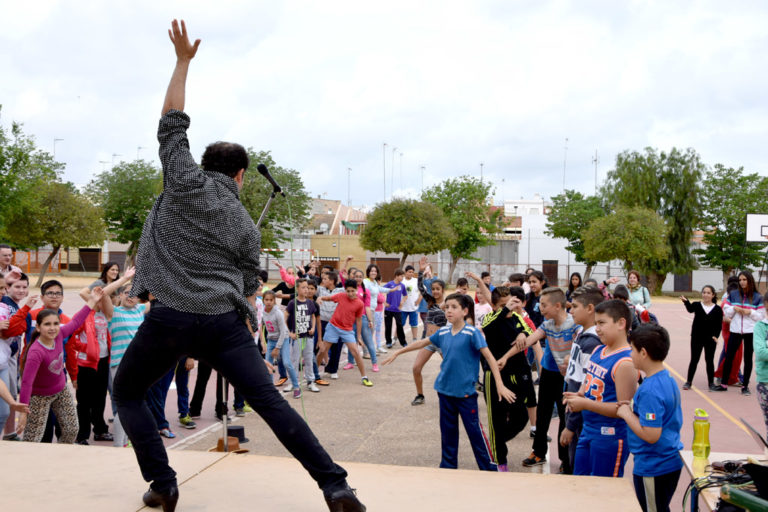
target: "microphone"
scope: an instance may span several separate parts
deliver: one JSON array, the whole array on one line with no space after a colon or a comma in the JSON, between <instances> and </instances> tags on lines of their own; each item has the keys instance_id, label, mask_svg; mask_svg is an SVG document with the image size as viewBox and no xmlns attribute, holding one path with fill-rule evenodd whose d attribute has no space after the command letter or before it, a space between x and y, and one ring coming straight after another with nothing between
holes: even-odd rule
<instances>
[{"instance_id":1,"label":"microphone","mask_svg":"<svg viewBox=\"0 0 768 512\"><path fill-rule=\"evenodd\" d=\"M278 193L285 197L286 197L281 187L274 179L269 172L268 168L263 164L258 164L257 167L258 172L268 180L272 184L274 193Z\"/></svg>"}]
</instances>

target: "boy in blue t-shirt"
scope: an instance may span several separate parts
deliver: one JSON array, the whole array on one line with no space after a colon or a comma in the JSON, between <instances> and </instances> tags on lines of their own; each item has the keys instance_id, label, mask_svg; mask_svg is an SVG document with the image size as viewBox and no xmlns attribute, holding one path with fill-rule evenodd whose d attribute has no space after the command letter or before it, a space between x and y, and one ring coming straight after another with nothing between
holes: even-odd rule
<instances>
[{"instance_id":1,"label":"boy in blue t-shirt","mask_svg":"<svg viewBox=\"0 0 768 512\"><path fill-rule=\"evenodd\" d=\"M629 339L631 346L631 356L635 367L645 373L646 377L634 396L633 406L627 401L621 402L617 414L629 427L628 438L629 448L634 457L633 477L636 494L643 511L653 510L661 512L670 510L669 505L677 487L683 463L678 453L683 447L680 438L680 432L683 420L680 394L677 384L663 364L670 347L669 333L663 327L653 324L643 324L631 332ZM656 503L647 504L651 497Z\"/></svg>"},{"instance_id":2,"label":"boy in blue t-shirt","mask_svg":"<svg viewBox=\"0 0 768 512\"><path fill-rule=\"evenodd\" d=\"M511 403L515 400L515 396L503 383L496 360L490 351L480 330L468 324L465 319L473 306L471 297L454 293L445 299L445 315L449 323L427 338L414 342L394 352L383 364L391 364L400 354L418 350L432 343L442 350L443 358L439 374L434 385L439 397L442 455L440 467L456 469L458 464L458 444L459 428L458 419L461 418L470 441L479 469L489 471L498 471L489 450L489 445L480 425L475 384L478 376L478 367L481 355L486 359L495 381L499 398Z\"/></svg>"}]
</instances>

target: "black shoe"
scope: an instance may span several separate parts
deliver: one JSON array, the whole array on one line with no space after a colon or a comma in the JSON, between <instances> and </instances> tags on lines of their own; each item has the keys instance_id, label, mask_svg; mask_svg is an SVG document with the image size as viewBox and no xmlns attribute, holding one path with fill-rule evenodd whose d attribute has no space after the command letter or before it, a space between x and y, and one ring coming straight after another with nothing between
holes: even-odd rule
<instances>
[{"instance_id":1,"label":"black shoe","mask_svg":"<svg viewBox=\"0 0 768 512\"><path fill-rule=\"evenodd\" d=\"M744 386L741 390L741 394L744 396L751 396L751 393L748 387L746 386Z\"/></svg>"},{"instance_id":2,"label":"black shoe","mask_svg":"<svg viewBox=\"0 0 768 512\"><path fill-rule=\"evenodd\" d=\"M110 441L110 442L114 440L113 435L108 432L101 434L95 434L94 436L94 440L97 441Z\"/></svg>"},{"instance_id":3,"label":"black shoe","mask_svg":"<svg viewBox=\"0 0 768 512\"><path fill-rule=\"evenodd\" d=\"M425 403L425 399L424 395L418 393L411 403L412 407L413 406L421 405Z\"/></svg>"},{"instance_id":4,"label":"black shoe","mask_svg":"<svg viewBox=\"0 0 768 512\"><path fill-rule=\"evenodd\" d=\"M387 344L385 345L387 349L391 349L393 345L391 344Z\"/></svg>"},{"instance_id":5,"label":"black shoe","mask_svg":"<svg viewBox=\"0 0 768 512\"><path fill-rule=\"evenodd\" d=\"M690 382L686 382L682 385L682 389L685 390L690 390L691 386L691 384Z\"/></svg>"},{"instance_id":6,"label":"black shoe","mask_svg":"<svg viewBox=\"0 0 768 512\"><path fill-rule=\"evenodd\" d=\"M178 487L174 486L165 493L160 493L150 488L143 496L143 501L146 506L151 507L162 507L163 512L174 512L179 496Z\"/></svg>"},{"instance_id":7,"label":"black shoe","mask_svg":"<svg viewBox=\"0 0 768 512\"><path fill-rule=\"evenodd\" d=\"M79 441L78 442L77 440L75 444L82 445L89 445L89 444L88 440L84 439Z\"/></svg>"},{"instance_id":8,"label":"black shoe","mask_svg":"<svg viewBox=\"0 0 768 512\"><path fill-rule=\"evenodd\" d=\"M346 483L344 486L332 491L324 491L324 496L330 512L365 512L366 508L359 500L356 495L355 489L351 489Z\"/></svg>"},{"instance_id":9,"label":"black shoe","mask_svg":"<svg viewBox=\"0 0 768 512\"><path fill-rule=\"evenodd\" d=\"M727 387L726 387L722 385L714 385L710 387L710 391L717 392L723 392L727 391Z\"/></svg>"}]
</instances>

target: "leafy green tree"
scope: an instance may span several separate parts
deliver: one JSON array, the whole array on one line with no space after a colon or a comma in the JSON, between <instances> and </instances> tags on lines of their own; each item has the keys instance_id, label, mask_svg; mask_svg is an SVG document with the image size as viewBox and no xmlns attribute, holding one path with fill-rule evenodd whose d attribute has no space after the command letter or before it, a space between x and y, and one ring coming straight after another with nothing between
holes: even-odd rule
<instances>
[{"instance_id":1,"label":"leafy green tree","mask_svg":"<svg viewBox=\"0 0 768 512\"><path fill-rule=\"evenodd\" d=\"M493 235L500 232L503 227L501 220L503 211L491 209L489 200L493 193L491 184L469 176L462 176L458 178L445 180L439 184L425 190L422 194L422 200L437 205L443 212L457 236L449 248L452 259L448 279L450 281L460 259L478 259L471 256L478 248L496 244Z\"/></svg>"},{"instance_id":2,"label":"leafy green tree","mask_svg":"<svg viewBox=\"0 0 768 512\"><path fill-rule=\"evenodd\" d=\"M746 213L768 213L768 179L755 173L745 174L743 168L729 168L717 163L704 181L702 187L702 210L700 227L704 232L704 247L694 251L705 265L720 269L723 273L724 288L729 274L735 269L763 265L765 244L746 243Z\"/></svg>"},{"instance_id":3,"label":"leafy green tree","mask_svg":"<svg viewBox=\"0 0 768 512\"><path fill-rule=\"evenodd\" d=\"M432 254L450 247L454 241L455 233L448 220L439 207L428 202L397 198L389 202L377 205L375 209L367 215L367 224L360 237L360 243L363 248L370 251L380 251L392 253L402 253L401 267L410 254Z\"/></svg>"},{"instance_id":4,"label":"leafy green tree","mask_svg":"<svg viewBox=\"0 0 768 512\"><path fill-rule=\"evenodd\" d=\"M643 273L647 273L654 262L667 258L670 252L667 240L667 227L662 218L655 211L641 207L631 207L619 206L612 214L594 219L584 232L583 237L586 258L593 261L601 261L622 260L626 270L636 269Z\"/></svg>"},{"instance_id":5,"label":"leafy green tree","mask_svg":"<svg viewBox=\"0 0 768 512\"><path fill-rule=\"evenodd\" d=\"M146 218L162 189L162 170L143 160L137 160L132 162L123 162L97 175L86 188L86 193L93 203L101 207L107 228L117 242L129 244L127 255L128 261L132 261L136 253L142 230Z\"/></svg>"},{"instance_id":6,"label":"leafy green tree","mask_svg":"<svg viewBox=\"0 0 768 512\"><path fill-rule=\"evenodd\" d=\"M610 207L624 206L649 208L659 214L667 226L667 243L670 253L663 258L649 260L646 265L649 289L655 293L659 292L669 272L683 274L697 268L697 262L692 252L691 239L699 220L701 199L701 181L706 168L695 151L690 148L683 151L673 147L668 153L647 147L643 153L624 151L617 156L615 169L609 171L602 192L604 202Z\"/></svg>"},{"instance_id":7,"label":"leafy green tree","mask_svg":"<svg viewBox=\"0 0 768 512\"><path fill-rule=\"evenodd\" d=\"M76 246L99 245L103 243L106 237L106 230L101 210L76 190L72 184L52 181L38 183L27 200L16 209L10 212L6 231L11 242L18 247L35 248L49 244L54 248L42 267L36 287L39 287L43 281L49 265L59 251L61 247Z\"/></svg>"},{"instance_id":8,"label":"leafy green tree","mask_svg":"<svg viewBox=\"0 0 768 512\"><path fill-rule=\"evenodd\" d=\"M308 222L311 209L312 201L297 170L283 168L276 165L269 151L258 151L248 148L249 166L244 176L244 185L240 195L241 200L254 221L258 220L267 201L272 192L272 185L257 172L257 164L265 164L276 182L280 184L286 196L285 198L279 195L273 201L261 227L261 248L277 248L278 244L289 239L292 230L301 230Z\"/></svg>"},{"instance_id":9,"label":"leafy green tree","mask_svg":"<svg viewBox=\"0 0 768 512\"><path fill-rule=\"evenodd\" d=\"M596 196L585 196L579 192L572 190L568 190L552 198L553 203L547 218L547 235L557 238L564 238L568 240L567 250L573 254L576 261L587 265L584 278L589 277L593 268L599 261L586 258L583 237L585 231L593 220L605 216L605 212L600 198Z\"/></svg>"},{"instance_id":10,"label":"leafy green tree","mask_svg":"<svg viewBox=\"0 0 768 512\"><path fill-rule=\"evenodd\" d=\"M54 160L50 154L37 148L33 137L24 133L22 124L13 122L9 130L0 125L0 239L7 239L8 235L5 231L11 212L30 206L25 203L34 200L34 192L41 182L56 180L64 166Z\"/></svg>"}]
</instances>

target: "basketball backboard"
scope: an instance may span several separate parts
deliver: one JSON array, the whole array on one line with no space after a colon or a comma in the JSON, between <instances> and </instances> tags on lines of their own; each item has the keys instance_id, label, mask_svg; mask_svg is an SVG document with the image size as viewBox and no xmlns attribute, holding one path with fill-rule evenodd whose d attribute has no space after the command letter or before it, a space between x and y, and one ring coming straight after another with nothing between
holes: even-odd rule
<instances>
[{"instance_id":1,"label":"basketball backboard","mask_svg":"<svg viewBox=\"0 0 768 512\"><path fill-rule=\"evenodd\" d=\"M768 242L768 214L746 214L746 243L764 243Z\"/></svg>"}]
</instances>

